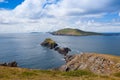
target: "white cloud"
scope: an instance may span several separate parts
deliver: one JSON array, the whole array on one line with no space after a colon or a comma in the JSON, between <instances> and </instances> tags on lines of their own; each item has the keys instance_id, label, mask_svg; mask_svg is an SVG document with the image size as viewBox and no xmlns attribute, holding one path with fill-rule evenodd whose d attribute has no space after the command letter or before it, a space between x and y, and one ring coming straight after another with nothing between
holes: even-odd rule
<instances>
[{"instance_id":1,"label":"white cloud","mask_svg":"<svg viewBox=\"0 0 120 80\"><path fill-rule=\"evenodd\" d=\"M110 0L71 0L73 1L67 0L62 0L62 1L57 4L58 5L54 4L50 5L48 8L48 13L49 15L60 16L66 16L64 15L71 16L82 16L87 15L91 15L95 14L93 15L104 13L115 12L113 11L117 9L115 8L119 8L117 7L112 6L111 8L111 5L116 1ZM119 7L120 9L120 6Z\"/></svg>"},{"instance_id":2,"label":"white cloud","mask_svg":"<svg viewBox=\"0 0 120 80\"><path fill-rule=\"evenodd\" d=\"M38 19L40 15L41 16L42 7L44 2L44 0L25 0L22 4L16 7L13 11L15 14L15 16L25 18L23 17L31 18L35 18L37 16Z\"/></svg>"},{"instance_id":3,"label":"white cloud","mask_svg":"<svg viewBox=\"0 0 120 80\"><path fill-rule=\"evenodd\" d=\"M0 0L0 2L4 2L6 0Z\"/></svg>"},{"instance_id":4,"label":"white cloud","mask_svg":"<svg viewBox=\"0 0 120 80\"><path fill-rule=\"evenodd\" d=\"M116 29L119 31L120 31L120 24L119 24L115 21L111 23L109 22L104 23L102 22L98 22L94 20L96 18L98 19L104 17L104 15L108 15L106 14L117 12L118 14L120 6L119 5L120 1L116 0L77 0L60 0L58 3L57 0L25 0L25 1L12 10L0 10L0 32L21 32L40 31L44 31L42 32L59 29L67 27L79 28L80 29L90 31L99 31L97 32L104 31L112 31ZM4 0L0 0L1 3ZM116 7L116 3L118 4ZM89 18L93 18L93 19L89 19Z\"/></svg>"},{"instance_id":5,"label":"white cloud","mask_svg":"<svg viewBox=\"0 0 120 80\"><path fill-rule=\"evenodd\" d=\"M96 32L120 32L120 22L110 22L106 23L102 22L104 23L98 22L93 21L95 20L92 20L88 21L78 21L74 24L76 24L76 28L78 28L86 31L90 31L93 32L91 31Z\"/></svg>"},{"instance_id":6,"label":"white cloud","mask_svg":"<svg viewBox=\"0 0 120 80\"><path fill-rule=\"evenodd\" d=\"M118 15L120 16L120 11Z\"/></svg>"},{"instance_id":7,"label":"white cloud","mask_svg":"<svg viewBox=\"0 0 120 80\"><path fill-rule=\"evenodd\" d=\"M8 3L8 1L4 0L0 0L0 3Z\"/></svg>"}]
</instances>

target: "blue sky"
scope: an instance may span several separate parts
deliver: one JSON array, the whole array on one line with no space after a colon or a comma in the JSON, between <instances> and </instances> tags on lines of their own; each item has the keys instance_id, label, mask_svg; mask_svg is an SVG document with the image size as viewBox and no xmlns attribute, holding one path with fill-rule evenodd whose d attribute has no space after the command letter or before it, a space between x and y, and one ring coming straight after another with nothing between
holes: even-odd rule
<instances>
[{"instance_id":1,"label":"blue sky","mask_svg":"<svg viewBox=\"0 0 120 80\"><path fill-rule=\"evenodd\" d=\"M5 33L24 32L30 32L37 31L42 32L53 31L58 29L67 28L76 28L81 29L86 31L101 32L120 32L120 1L118 0L71 0L73 1L67 0L0 0L0 33Z\"/></svg>"},{"instance_id":2,"label":"blue sky","mask_svg":"<svg viewBox=\"0 0 120 80\"><path fill-rule=\"evenodd\" d=\"M9 9L13 9L24 1L25 0L0 0L1 1L0 6L0 8Z\"/></svg>"}]
</instances>

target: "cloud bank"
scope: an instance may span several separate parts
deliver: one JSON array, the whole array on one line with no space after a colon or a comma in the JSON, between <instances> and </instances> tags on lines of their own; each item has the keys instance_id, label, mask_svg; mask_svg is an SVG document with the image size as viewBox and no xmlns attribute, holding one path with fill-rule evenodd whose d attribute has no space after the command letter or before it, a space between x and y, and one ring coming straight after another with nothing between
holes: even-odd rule
<instances>
[{"instance_id":1,"label":"cloud bank","mask_svg":"<svg viewBox=\"0 0 120 80\"><path fill-rule=\"evenodd\" d=\"M71 28L77 28L88 31L101 32L120 32L120 9L120 1L118 0L71 0L73 1L67 0L26 0L20 4L14 9L12 10L0 9L0 31L1 33L6 32L24 32L41 31L43 32L56 30L58 29L70 27ZM0 0L0 2L3 2L3 0Z\"/></svg>"}]
</instances>

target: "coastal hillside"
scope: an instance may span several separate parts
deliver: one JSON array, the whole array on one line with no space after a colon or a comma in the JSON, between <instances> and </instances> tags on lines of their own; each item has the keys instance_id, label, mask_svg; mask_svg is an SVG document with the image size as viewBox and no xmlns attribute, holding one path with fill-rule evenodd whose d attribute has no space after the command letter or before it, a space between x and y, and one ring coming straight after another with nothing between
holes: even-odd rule
<instances>
[{"instance_id":1,"label":"coastal hillside","mask_svg":"<svg viewBox=\"0 0 120 80\"><path fill-rule=\"evenodd\" d=\"M51 32L51 34L56 35L62 35L75 36L82 36L95 35L102 35L100 33L90 32L83 31L78 29L66 28L64 29L62 29L57 31Z\"/></svg>"},{"instance_id":2,"label":"coastal hillside","mask_svg":"<svg viewBox=\"0 0 120 80\"><path fill-rule=\"evenodd\" d=\"M93 53L86 53L82 54L78 54L66 56L65 61L66 59L66 64L57 69L43 70L33 69L29 69L16 67L0 66L0 80L120 80L120 57L118 56L109 55Z\"/></svg>"},{"instance_id":3,"label":"coastal hillside","mask_svg":"<svg viewBox=\"0 0 120 80\"><path fill-rule=\"evenodd\" d=\"M108 75L112 74L116 72L120 72L120 57L118 56L109 55L105 54L91 53L80 53L82 54L69 55L65 57L66 63L66 64L60 67L60 70L63 71L68 71L83 70L88 70L96 74L100 74L101 76L101 74Z\"/></svg>"}]
</instances>

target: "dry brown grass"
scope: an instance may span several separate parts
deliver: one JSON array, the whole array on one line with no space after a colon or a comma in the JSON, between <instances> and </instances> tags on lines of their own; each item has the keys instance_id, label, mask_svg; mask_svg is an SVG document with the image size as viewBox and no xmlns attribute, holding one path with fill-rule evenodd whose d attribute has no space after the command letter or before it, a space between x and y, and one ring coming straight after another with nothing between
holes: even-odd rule
<instances>
[{"instance_id":1,"label":"dry brown grass","mask_svg":"<svg viewBox=\"0 0 120 80\"><path fill-rule=\"evenodd\" d=\"M0 68L0 80L120 80L120 76L119 78L120 73L112 74L114 75L104 76L96 75L88 71L79 71L63 72L58 71L44 70L34 70L19 68L2 67L0 67Z\"/></svg>"}]
</instances>

